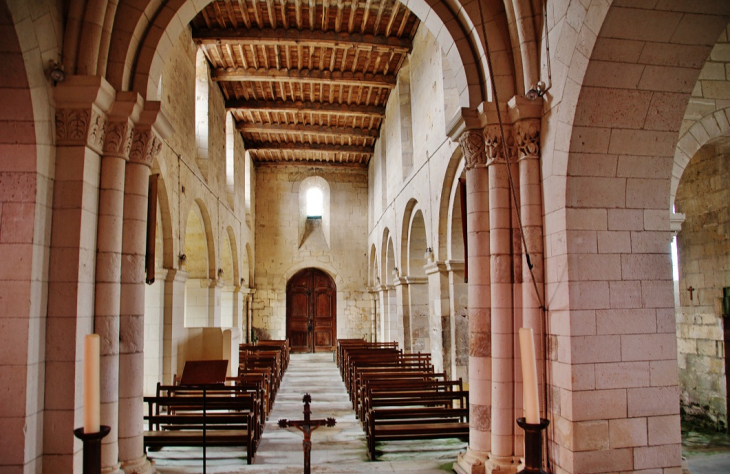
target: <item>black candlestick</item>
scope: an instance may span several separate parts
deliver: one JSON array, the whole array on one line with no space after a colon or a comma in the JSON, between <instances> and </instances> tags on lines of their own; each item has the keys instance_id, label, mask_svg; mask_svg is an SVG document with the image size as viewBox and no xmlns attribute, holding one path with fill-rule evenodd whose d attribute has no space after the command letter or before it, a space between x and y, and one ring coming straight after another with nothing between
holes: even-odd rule
<instances>
[{"instance_id":1,"label":"black candlestick","mask_svg":"<svg viewBox=\"0 0 730 474\"><path fill-rule=\"evenodd\" d=\"M79 428L74 430L74 435L83 442L83 474L101 474L101 440L110 433L110 426L101 425L98 433L84 433L84 428Z\"/></svg>"},{"instance_id":2,"label":"black candlestick","mask_svg":"<svg viewBox=\"0 0 730 474\"><path fill-rule=\"evenodd\" d=\"M525 430L525 468L521 472L527 474L548 474L542 468L542 432L549 424L549 420L543 418L539 424L528 424L524 417L517 419L518 425Z\"/></svg>"}]
</instances>

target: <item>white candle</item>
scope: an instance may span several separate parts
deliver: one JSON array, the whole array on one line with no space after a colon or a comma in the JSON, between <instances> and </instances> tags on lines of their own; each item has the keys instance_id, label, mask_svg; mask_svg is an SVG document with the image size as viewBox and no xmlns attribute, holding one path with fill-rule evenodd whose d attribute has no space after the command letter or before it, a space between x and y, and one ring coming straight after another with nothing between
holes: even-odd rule
<instances>
[{"instance_id":1,"label":"white candle","mask_svg":"<svg viewBox=\"0 0 730 474\"><path fill-rule=\"evenodd\" d=\"M89 334L85 336L84 353L84 433L98 433L100 430L100 337L96 334Z\"/></svg>"},{"instance_id":2,"label":"white candle","mask_svg":"<svg viewBox=\"0 0 730 474\"><path fill-rule=\"evenodd\" d=\"M526 423L531 424L539 424L539 405L537 383L537 368L533 335L533 330L530 328L521 328L519 331L520 347L523 381L523 401Z\"/></svg>"}]
</instances>

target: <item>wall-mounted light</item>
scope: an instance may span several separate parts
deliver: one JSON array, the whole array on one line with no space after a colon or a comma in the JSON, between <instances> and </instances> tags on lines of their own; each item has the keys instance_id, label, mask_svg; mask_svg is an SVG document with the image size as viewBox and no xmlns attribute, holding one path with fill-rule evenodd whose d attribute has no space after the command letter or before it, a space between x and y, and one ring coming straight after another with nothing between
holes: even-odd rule
<instances>
[{"instance_id":1,"label":"wall-mounted light","mask_svg":"<svg viewBox=\"0 0 730 474\"><path fill-rule=\"evenodd\" d=\"M184 254L179 255L179 259L181 264L184 263L187 257L186 258L186 254L182 253Z\"/></svg>"},{"instance_id":2,"label":"wall-mounted light","mask_svg":"<svg viewBox=\"0 0 730 474\"><path fill-rule=\"evenodd\" d=\"M392 269L392 275L396 278L400 277L399 276L399 271L397 267L394 267L393 271Z\"/></svg>"},{"instance_id":3,"label":"wall-mounted light","mask_svg":"<svg viewBox=\"0 0 730 474\"><path fill-rule=\"evenodd\" d=\"M244 286L245 282L245 278L240 278L240 286Z\"/></svg>"},{"instance_id":4,"label":"wall-mounted light","mask_svg":"<svg viewBox=\"0 0 730 474\"><path fill-rule=\"evenodd\" d=\"M535 100L541 98L545 94L547 90L545 88L545 83L539 80L525 95L525 97L530 100Z\"/></svg>"},{"instance_id":5,"label":"wall-mounted light","mask_svg":"<svg viewBox=\"0 0 730 474\"><path fill-rule=\"evenodd\" d=\"M424 258L429 261L432 261L434 256L434 254L432 248L428 247L427 247L426 251L424 254Z\"/></svg>"},{"instance_id":6,"label":"wall-mounted light","mask_svg":"<svg viewBox=\"0 0 730 474\"><path fill-rule=\"evenodd\" d=\"M224 274L224 272L222 268L219 268L218 271L218 277L221 278Z\"/></svg>"},{"instance_id":7,"label":"wall-mounted light","mask_svg":"<svg viewBox=\"0 0 730 474\"><path fill-rule=\"evenodd\" d=\"M49 60L49 75L50 79L54 81L54 85L63 82L65 79L65 75L64 68L63 64L61 64L53 60Z\"/></svg>"}]
</instances>

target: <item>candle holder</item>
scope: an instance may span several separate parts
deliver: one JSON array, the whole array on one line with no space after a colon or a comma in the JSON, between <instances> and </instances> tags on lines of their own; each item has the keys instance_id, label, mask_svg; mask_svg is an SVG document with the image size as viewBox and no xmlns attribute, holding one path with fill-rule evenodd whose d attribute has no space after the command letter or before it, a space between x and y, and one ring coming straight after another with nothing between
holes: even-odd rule
<instances>
[{"instance_id":1,"label":"candle holder","mask_svg":"<svg viewBox=\"0 0 730 474\"><path fill-rule=\"evenodd\" d=\"M542 468L542 432L549 424L549 420L543 418L539 424L528 424L523 416L517 419L517 423L525 432L525 468L521 472L527 474L548 474Z\"/></svg>"},{"instance_id":2,"label":"candle holder","mask_svg":"<svg viewBox=\"0 0 730 474\"><path fill-rule=\"evenodd\" d=\"M99 432L95 433L84 433L84 428L78 428L74 430L74 435L83 442L83 474L101 474L101 440L110 433L110 426L102 425Z\"/></svg>"}]
</instances>

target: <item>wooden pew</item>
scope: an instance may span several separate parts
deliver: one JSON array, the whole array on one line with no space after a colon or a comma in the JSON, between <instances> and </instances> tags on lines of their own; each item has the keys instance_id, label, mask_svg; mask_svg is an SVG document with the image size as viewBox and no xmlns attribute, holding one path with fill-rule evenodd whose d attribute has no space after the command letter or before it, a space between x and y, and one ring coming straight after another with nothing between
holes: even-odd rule
<instances>
[{"instance_id":1,"label":"wooden pew","mask_svg":"<svg viewBox=\"0 0 730 474\"><path fill-rule=\"evenodd\" d=\"M166 395L151 397L144 397L144 402L148 404L148 414L143 417L150 427L143 435L144 449L178 446L203 446L204 441L206 446L240 446L246 449L247 463L251 464L257 448L261 433L259 408L260 403L252 393L242 393L235 387L218 387L205 390L205 396L202 395L202 389L176 386L169 386L171 390L165 389L160 392Z\"/></svg>"}]
</instances>

